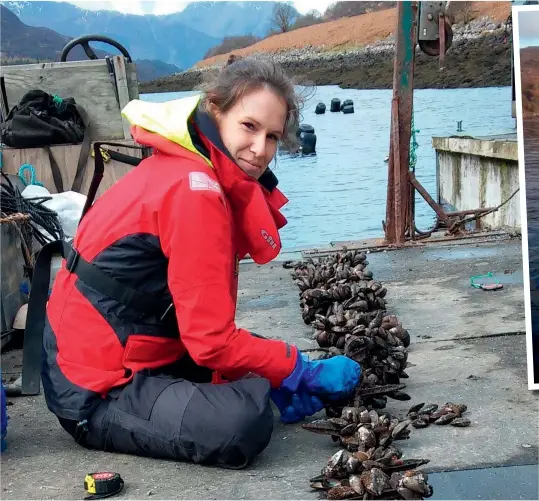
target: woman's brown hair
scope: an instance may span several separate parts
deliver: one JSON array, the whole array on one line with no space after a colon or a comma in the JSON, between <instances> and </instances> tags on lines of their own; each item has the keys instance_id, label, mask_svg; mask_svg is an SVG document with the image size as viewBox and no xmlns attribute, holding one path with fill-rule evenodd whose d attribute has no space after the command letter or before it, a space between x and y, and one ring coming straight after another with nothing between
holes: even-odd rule
<instances>
[{"instance_id":1,"label":"woman's brown hair","mask_svg":"<svg viewBox=\"0 0 539 501\"><path fill-rule=\"evenodd\" d=\"M251 57L240 58L235 56L230 58L219 73L207 72L205 81L199 88L203 94L202 104L209 111L209 105L214 104L224 114L240 99L251 91L263 88L269 88L285 101L287 106L287 117L283 133L282 144L287 149L294 150L297 146L297 139L296 132L299 126L300 118L300 107L303 103L303 99L296 93L293 80L288 76L282 66L267 59L262 59Z\"/></svg>"}]
</instances>

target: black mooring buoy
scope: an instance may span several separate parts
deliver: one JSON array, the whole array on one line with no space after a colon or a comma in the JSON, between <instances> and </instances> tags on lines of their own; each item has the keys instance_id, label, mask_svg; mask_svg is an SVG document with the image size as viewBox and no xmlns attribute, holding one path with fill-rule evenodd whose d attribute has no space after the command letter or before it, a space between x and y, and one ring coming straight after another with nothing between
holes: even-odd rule
<instances>
[{"instance_id":1,"label":"black mooring buoy","mask_svg":"<svg viewBox=\"0 0 539 501\"><path fill-rule=\"evenodd\" d=\"M320 102L321 103L318 103L315 110L315 114L325 114L326 109L326 105L324 103Z\"/></svg>"},{"instance_id":2,"label":"black mooring buoy","mask_svg":"<svg viewBox=\"0 0 539 501\"><path fill-rule=\"evenodd\" d=\"M333 112L339 112L340 110L340 106L341 102L338 98L334 98L331 100L330 111Z\"/></svg>"}]
</instances>

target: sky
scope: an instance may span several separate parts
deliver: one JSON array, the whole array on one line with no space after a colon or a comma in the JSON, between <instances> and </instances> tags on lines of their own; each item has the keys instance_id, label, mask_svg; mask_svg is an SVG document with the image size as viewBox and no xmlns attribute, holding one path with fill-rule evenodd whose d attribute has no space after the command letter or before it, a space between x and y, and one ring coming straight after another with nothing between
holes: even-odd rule
<instances>
[{"instance_id":1,"label":"sky","mask_svg":"<svg viewBox=\"0 0 539 501\"><path fill-rule=\"evenodd\" d=\"M536 10L527 9L524 13L523 11L519 12L518 25L519 23L519 40L521 48L533 45L534 46L539 46L539 8Z\"/></svg>"},{"instance_id":2,"label":"sky","mask_svg":"<svg viewBox=\"0 0 539 501\"><path fill-rule=\"evenodd\" d=\"M135 14L167 14L182 11L189 2L173 0L112 0L108 1L94 0L86 0L82 1L70 0L66 0L70 3L85 9L94 10L116 10L124 13ZM300 0L291 2L301 15L313 9L319 10L322 14L329 5L336 0Z\"/></svg>"}]
</instances>

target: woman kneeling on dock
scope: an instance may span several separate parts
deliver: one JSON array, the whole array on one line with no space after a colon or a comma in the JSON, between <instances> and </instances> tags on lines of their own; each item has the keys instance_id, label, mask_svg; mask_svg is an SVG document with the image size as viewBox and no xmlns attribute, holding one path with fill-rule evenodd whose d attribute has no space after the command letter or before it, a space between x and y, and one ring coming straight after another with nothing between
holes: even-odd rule
<instances>
[{"instance_id":1,"label":"woman kneeling on dock","mask_svg":"<svg viewBox=\"0 0 539 501\"><path fill-rule=\"evenodd\" d=\"M75 250L57 275L48 305L44 341L45 356L42 380L48 407L77 442L88 448L244 469L269 443L273 428L272 399L284 422L296 422L323 409L323 401L346 398L354 389L360 377L360 365L345 356L312 362L293 345L255 335L235 325L239 260L248 254L257 264L269 263L282 249L278 231L287 222L279 210L287 201L268 167L280 143L294 138L299 118L299 98L282 68L270 62L247 58L231 63L204 87L202 95L163 103L131 101L123 111L136 142L153 148L155 152L103 194L82 219L73 246Z\"/></svg>"}]
</instances>

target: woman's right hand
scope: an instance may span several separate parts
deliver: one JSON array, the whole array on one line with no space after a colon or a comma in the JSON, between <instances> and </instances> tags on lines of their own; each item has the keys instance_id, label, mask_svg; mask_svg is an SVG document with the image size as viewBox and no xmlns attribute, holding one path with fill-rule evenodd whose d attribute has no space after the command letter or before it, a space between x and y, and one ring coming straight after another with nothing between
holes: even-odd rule
<instances>
[{"instance_id":1,"label":"woman's right hand","mask_svg":"<svg viewBox=\"0 0 539 501\"><path fill-rule=\"evenodd\" d=\"M345 356L335 356L328 359L311 361L305 354L299 354L294 370L282 383L281 388L289 391L295 393L303 391L307 393L318 397L324 400L340 400L352 394L359 383L361 372L361 368L360 364Z\"/></svg>"}]
</instances>

